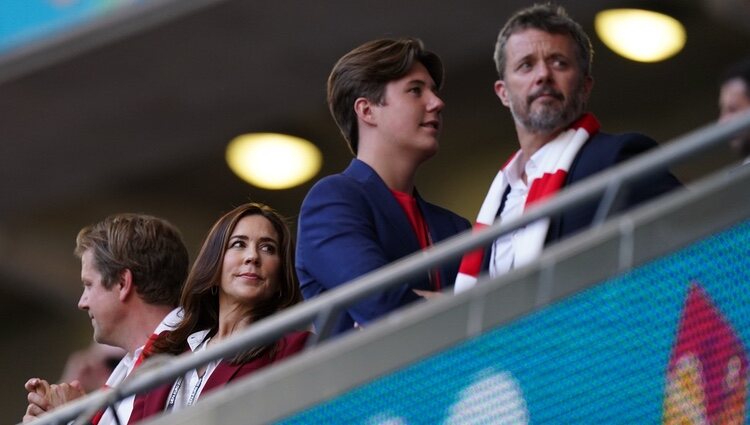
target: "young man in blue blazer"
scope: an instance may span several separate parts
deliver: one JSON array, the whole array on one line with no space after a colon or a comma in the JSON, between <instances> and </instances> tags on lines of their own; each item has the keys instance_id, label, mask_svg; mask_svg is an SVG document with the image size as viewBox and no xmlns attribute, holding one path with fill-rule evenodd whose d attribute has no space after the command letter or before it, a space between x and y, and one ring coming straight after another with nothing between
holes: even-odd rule
<instances>
[{"instance_id":1,"label":"young man in blue blazer","mask_svg":"<svg viewBox=\"0 0 750 425\"><path fill-rule=\"evenodd\" d=\"M332 115L356 158L342 173L325 177L314 185L303 202L299 218L296 267L304 297L309 299L469 228L469 223L452 212L426 202L420 197L414 185L415 176L420 165L436 154L442 122L441 114L444 104L438 94L443 75L442 63L438 56L424 49L420 40L408 39L380 39L363 44L342 57L333 68L328 80L328 102ZM333 333L340 333L357 326L363 326L395 309L453 285L458 266L456 261L348 307L337 321Z\"/></svg>"}]
</instances>

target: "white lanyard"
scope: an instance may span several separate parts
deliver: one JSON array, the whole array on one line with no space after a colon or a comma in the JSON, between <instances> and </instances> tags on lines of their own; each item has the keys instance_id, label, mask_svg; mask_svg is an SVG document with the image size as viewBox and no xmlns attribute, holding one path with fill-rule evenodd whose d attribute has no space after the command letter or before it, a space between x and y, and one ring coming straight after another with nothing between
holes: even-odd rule
<instances>
[{"instance_id":1,"label":"white lanyard","mask_svg":"<svg viewBox=\"0 0 750 425\"><path fill-rule=\"evenodd\" d=\"M166 407L164 411L169 411L173 410L176 398L182 385L184 381L184 377L180 376L177 380L174 385ZM194 404L197 394L200 389L202 382L208 371L207 371L201 376L200 376L189 397L186 403L186 406L190 406Z\"/></svg>"},{"instance_id":2,"label":"white lanyard","mask_svg":"<svg viewBox=\"0 0 750 425\"><path fill-rule=\"evenodd\" d=\"M213 362L206 366L204 373L199 377L186 402L185 406L192 406L194 403L205 377L210 374ZM185 380L183 375L177 378L174 384L167 404L164 411L171 411L175 408L176 399ZM207 345L210 338L208 338L193 352L199 351L199 349L203 348ZM198 374L197 369L193 371Z\"/></svg>"}]
</instances>

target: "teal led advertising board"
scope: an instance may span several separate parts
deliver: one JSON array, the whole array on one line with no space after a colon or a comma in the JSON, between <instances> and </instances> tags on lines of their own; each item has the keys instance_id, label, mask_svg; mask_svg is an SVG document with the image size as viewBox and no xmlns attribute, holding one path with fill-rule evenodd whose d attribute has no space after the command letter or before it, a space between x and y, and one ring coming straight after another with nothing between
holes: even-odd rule
<instances>
[{"instance_id":1,"label":"teal led advertising board","mask_svg":"<svg viewBox=\"0 0 750 425\"><path fill-rule=\"evenodd\" d=\"M500 424L738 424L747 423L747 344L750 339L750 222L745 222L585 291L386 376L279 422L283 424Z\"/></svg>"},{"instance_id":2,"label":"teal led advertising board","mask_svg":"<svg viewBox=\"0 0 750 425\"><path fill-rule=\"evenodd\" d=\"M122 9L146 2L148 0L1 0L0 5L0 54L16 49L24 45L56 36L88 23L96 19Z\"/></svg>"}]
</instances>

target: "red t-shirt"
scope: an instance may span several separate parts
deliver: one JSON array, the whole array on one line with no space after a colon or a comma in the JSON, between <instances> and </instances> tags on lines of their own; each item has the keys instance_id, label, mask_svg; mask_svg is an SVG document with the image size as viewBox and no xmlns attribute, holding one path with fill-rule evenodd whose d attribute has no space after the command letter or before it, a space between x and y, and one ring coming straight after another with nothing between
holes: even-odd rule
<instances>
[{"instance_id":1,"label":"red t-shirt","mask_svg":"<svg viewBox=\"0 0 750 425\"><path fill-rule=\"evenodd\" d=\"M430 235L422 214L418 207L417 202L415 197L407 193L396 191L391 189L392 194L405 212L413 230L422 249L429 247L432 243ZM438 270L432 270L429 274L430 281L435 291L441 290L440 276Z\"/></svg>"}]
</instances>

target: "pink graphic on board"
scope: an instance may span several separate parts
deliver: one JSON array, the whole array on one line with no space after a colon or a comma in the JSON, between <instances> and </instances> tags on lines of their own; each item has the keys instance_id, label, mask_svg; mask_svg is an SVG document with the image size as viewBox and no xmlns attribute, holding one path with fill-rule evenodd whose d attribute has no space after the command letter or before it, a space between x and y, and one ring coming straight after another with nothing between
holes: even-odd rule
<instances>
[{"instance_id":1,"label":"pink graphic on board","mask_svg":"<svg viewBox=\"0 0 750 425\"><path fill-rule=\"evenodd\" d=\"M680 321L677 337L668 366L666 394L664 405L664 424L702 424L711 425L744 424L747 388L747 353L737 333L705 292L697 283L693 283L689 290Z\"/></svg>"}]
</instances>

